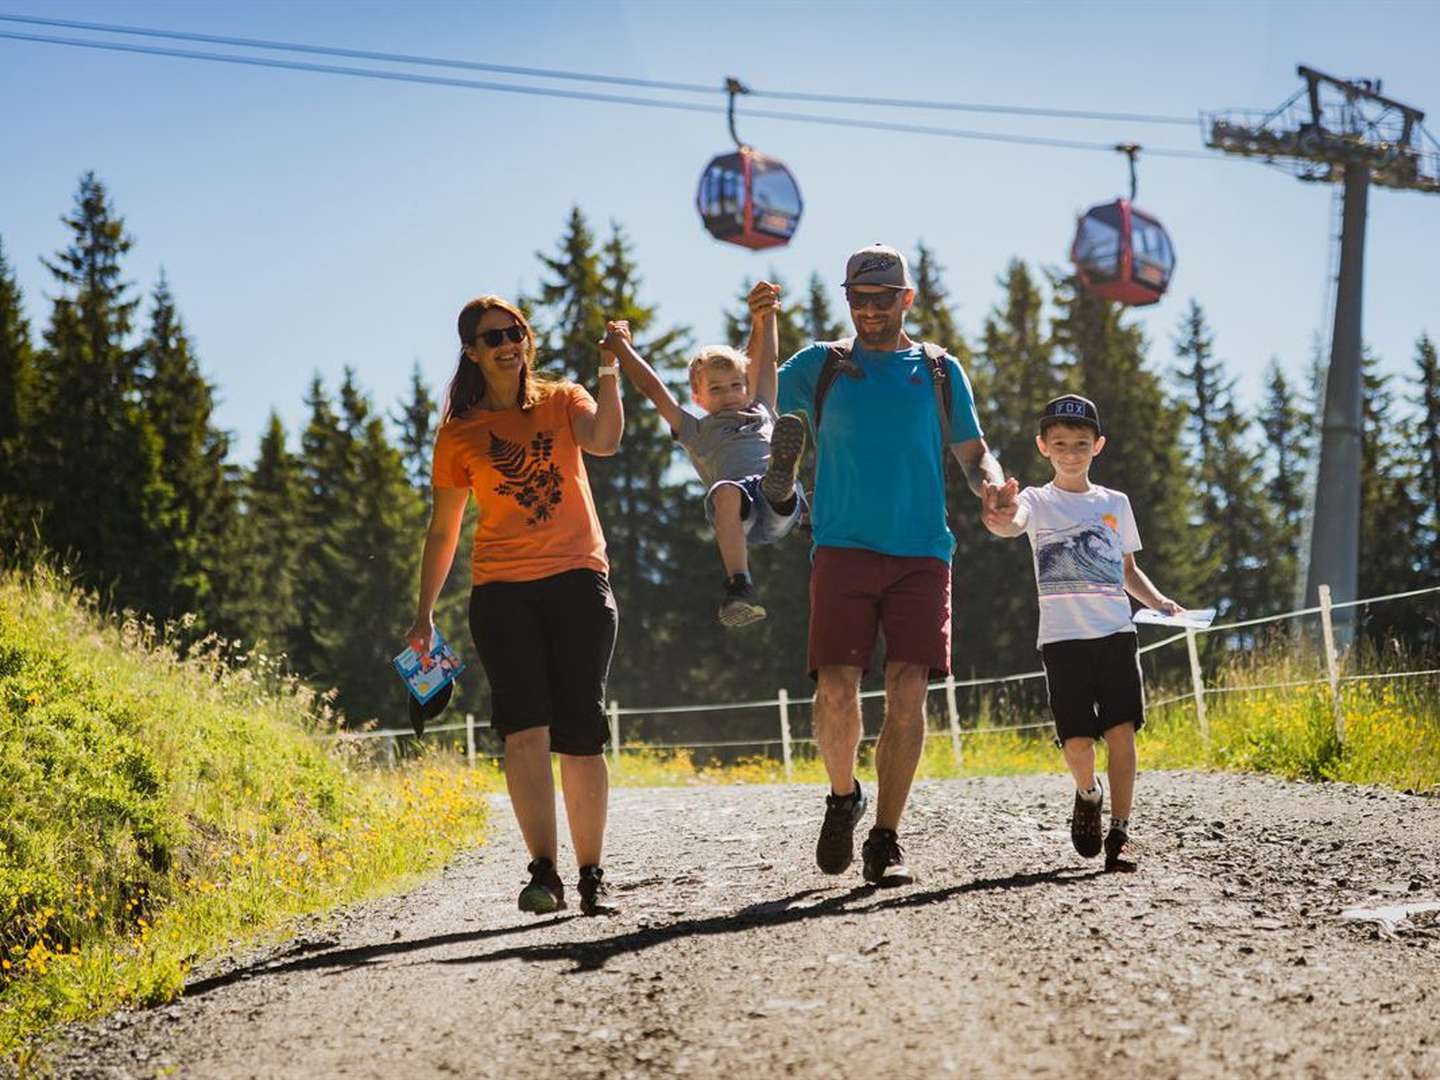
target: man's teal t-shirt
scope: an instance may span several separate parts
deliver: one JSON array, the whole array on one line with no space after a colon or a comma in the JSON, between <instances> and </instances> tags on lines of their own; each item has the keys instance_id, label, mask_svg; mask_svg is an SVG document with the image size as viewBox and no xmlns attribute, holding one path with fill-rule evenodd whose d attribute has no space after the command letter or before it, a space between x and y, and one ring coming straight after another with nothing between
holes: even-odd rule
<instances>
[{"instance_id":1,"label":"man's teal t-shirt","mask_svg":"<svg viewBox=\"0 0 1440 1080\"><path fill-rule=\"evenodd\" d=\"M870 352L856 343L851 356L864 376L856 379L843 373L832 383L823 406L823 424L817 435L817 462L812 518L814 546L860 548L895 556L931 556L949 562L955 542L947 523L941 444L941 429L930 371L920 345L893 352ZM825 346L816 343L796 353L779 370L778 412L805 412L813 421L815 385L827 354ZM950 367L951 437L953 444L982 437L969 379L956 360L947 357Z\"/></svg>"}]
</instances>

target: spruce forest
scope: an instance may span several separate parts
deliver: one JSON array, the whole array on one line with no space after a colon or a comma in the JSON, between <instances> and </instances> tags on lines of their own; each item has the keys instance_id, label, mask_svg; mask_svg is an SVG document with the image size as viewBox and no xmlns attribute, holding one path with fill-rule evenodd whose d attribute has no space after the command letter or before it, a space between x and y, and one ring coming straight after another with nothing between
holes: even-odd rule
<instances>
[{"instance_id":1,"label":"spruce forest","mask_svg":"<svg viewBox=\"0 0 1440 1080\"><path fill-rule=\"evenodd\" d=\"M134 242L99 178L83 176L67 217L68 246L44 258L55 292L44 328L28 325L12 262L0 236L0 547L7 564L61 561L109 607L173 623L187 640L219 636L236 657L260 650L335 696L349 722L404 726L405 692L389 665L413 614L440 392L415 373L407 400L377 404L351 369L336 384L316 375L307 394L305 427L291 432L272 413L253 463L233 461L230 436L214 423L215 395L164 277L142 289L127 278L125 260ZM1050 472L1033 447L1034 419L1048 397L1075 390L1097 401L1110 439L1091 476L1130 495L1144 545L1140 564L1180 603L1219 605L1219 622L1291 610L1304 541L1307 482L1319 436L1316 379L1294 380L1277 359L1245 355L1243 343L1216 343L1198 300L1178 302L1170 340L1148 341L1122 308L1084 295L1072 279L1015 261L997 270L1001 297L972 338L960 332L939 251L922 243L911 256L918 287L908 333L946 345L970 373L985 434L1006 471L1024 483L1045 483ZM587 459L622 617L610 695L630 707L720 702L811 692L804 668L809 550L803 534L752 554L752 569L771 617L742 631L725 631L714 617L722 575L692 470L649 404L627 386L625 439L614 458ZM1440 584L1440 364L1434 342L1418 324L1413 355L1395 376L1367 357L1360 597ZM537 329L540 367L593 389L605 319L630 319L640 351L687 397L683 369L697 336L645 302L642 271L620 225L598 234L575 208L537 268L512 268L538 283L521 301ZM950 508L954 533L954 653L956 674L994 675L1035 669L1036 600L1028 544L991 537L979 524L976 501L952 468ZM781 359L809 342L850 332L818 272L807 283L787 282L780 325ZM468 529L436 620L468 662L458 703L483 716L487 690L466 629ZM1427 651L1440 645L1440 628L1431 605L1378 605L1359 625L1371 645ZM1239 365L1265 367L1263 399L1247 409L1234 392ZM742 344L749 329L742 280L724 317L730 344ZM749 719L727 713L725 736L744 737ZM1211 634L1212 651L1247 644Z\"/></svg>"}]
</instances>

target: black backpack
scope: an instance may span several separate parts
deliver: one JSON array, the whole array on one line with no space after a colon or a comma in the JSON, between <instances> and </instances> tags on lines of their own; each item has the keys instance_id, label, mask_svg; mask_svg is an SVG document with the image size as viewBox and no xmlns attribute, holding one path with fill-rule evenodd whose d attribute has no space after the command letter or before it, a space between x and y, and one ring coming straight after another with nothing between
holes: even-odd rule
<instances>
[{"instance_id":1,"label":"black backpack","mask_svg":"<svg viewBox=\"0 0 1440 1080\"><path fill-rule=\"evenodd\" d=\"M857 380L864 377L863 372L852 358L854 338L846 338L835 341L817 343L826 348L827 353L816 382L811 423L817 438L825 400L836 379L843 375ZM952 400L950 390L950 370L946 361L948 354L944 348L932 343L925 342L920 344L929 369L936 400L942 438L942 470L951 442L951 422Z\"/></svg>"}]
</instances>

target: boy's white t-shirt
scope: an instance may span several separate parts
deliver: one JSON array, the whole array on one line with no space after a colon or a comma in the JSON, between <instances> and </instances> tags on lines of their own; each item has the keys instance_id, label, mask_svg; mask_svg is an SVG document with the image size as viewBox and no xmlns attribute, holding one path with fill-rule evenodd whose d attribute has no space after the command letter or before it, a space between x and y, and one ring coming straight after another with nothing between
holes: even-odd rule
<instances>
[{"instance_id":1,"label":"boy's white t-shirt","mask_svg":"<svg viewBox=\"0 0 1440 1080\"><path fill-rule=\"evenodd\" d=\"M1092 483L1084 493L1064 491L1051 483L1038 487L1027 487L1018 495L1019 505L1030 512L1025 528L1032 545L1040 609L1038 645L1072 639L1092 639L1134 629L1129 599L1124 586L1124 556L1142 548L1127 495Z\"/></svg>"}]
</instances>

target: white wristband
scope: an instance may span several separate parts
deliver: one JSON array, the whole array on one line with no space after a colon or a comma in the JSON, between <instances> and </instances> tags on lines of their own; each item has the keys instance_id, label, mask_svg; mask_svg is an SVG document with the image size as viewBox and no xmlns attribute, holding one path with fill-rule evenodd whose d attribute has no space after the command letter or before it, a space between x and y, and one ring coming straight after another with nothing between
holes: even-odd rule
<instances>
[{"instance_id":1,"label":"white wristband","mask_svg":"<svg viewBox=\"0 0 1440 1080\"><path fill-rule=\"evenodd\" d=\"M598 377L611 376L618 377L619 369L618 365L603 365L598 368Z\"/></svg>"}]
</instances>

